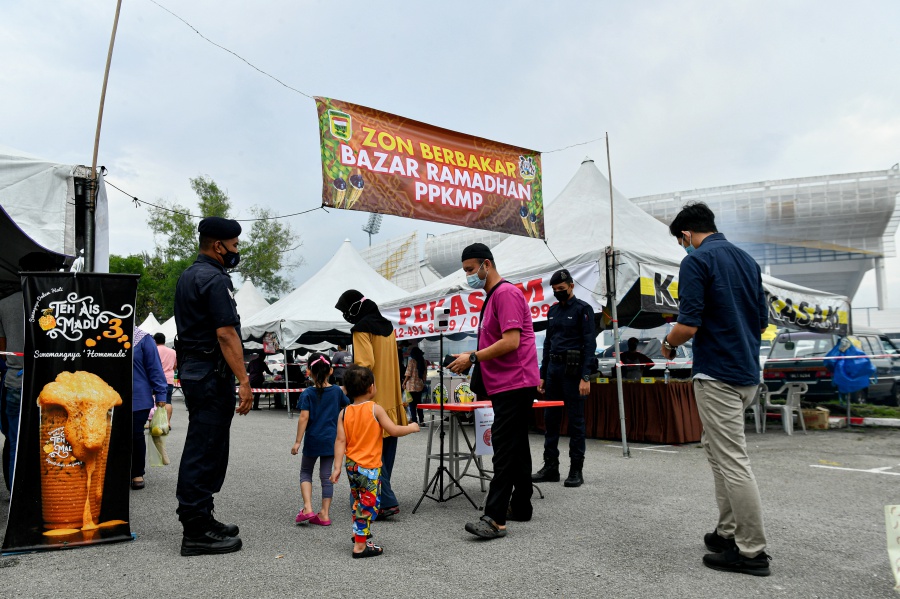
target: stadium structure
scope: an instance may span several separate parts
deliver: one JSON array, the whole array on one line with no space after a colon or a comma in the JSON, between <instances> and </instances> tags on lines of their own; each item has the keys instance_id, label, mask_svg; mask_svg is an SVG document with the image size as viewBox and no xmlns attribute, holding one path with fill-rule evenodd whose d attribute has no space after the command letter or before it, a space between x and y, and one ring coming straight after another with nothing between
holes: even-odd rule
<instances>
[{"instance_id":1,"label":"stadium structure","mask_svg":"<svg viewBox=\"0 0 900 599\"><path fill-rule=\"evenodd\" d=\"M360 256L375 270L385 278L404 290L411 292L441 278L424 260L419 260L419 244L418 231L377 244L360 251Z\"/></svg>"},{"instance_id":2,"label":"stadium structure","mask_svg":"<svg viewBox=\"0 0 900 599\"><path fill-rule=\"evenodd\" d=\"M714 211L718 228L725 233L727 238L752 255L767 274L811 288L853 297L867 271L875 268L878 310L884 310L887 303L884 259L896 256L895 237L900 219L900 164L886 170L767 181L661 194L631 198L634 203L665 224L670 223L682 206L690 202L703 201Z\"/></svg>"}]
</instances>

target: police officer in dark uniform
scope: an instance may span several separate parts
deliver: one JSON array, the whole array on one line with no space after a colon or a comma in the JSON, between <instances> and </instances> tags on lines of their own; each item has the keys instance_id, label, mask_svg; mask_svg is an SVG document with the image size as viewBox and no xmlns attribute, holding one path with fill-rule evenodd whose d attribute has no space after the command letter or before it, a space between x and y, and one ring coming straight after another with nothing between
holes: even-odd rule
<instances>
[{"instance_id":1,"label":"police officer in dark uniform","mask_svg":"<svg viewBox=\"0 0 900 599\"><path fill-rule=\"evenodd\" d=\"M232 282L226 270L236 267L239 261L238 245L241 228L237 221L216 217L206 217L199 224L199 254L196 260L180 277L176 289L174 310L177 328L176 349L181 384L189 414L189 423L180 465L176 494L179 504L177 512L184 529L181 552L183 556L237 552L242 546L237 525L220 523L213 516L213 494L220 491L225 478L228 460L230 428L234 412L244 415L249 412L253 399L248 375L244 367L239 318L237 313ZM235 376L239 384L239 406L235 409Z\"/></svg>"},{"instance_id":2,"label":"police officer in dark uniform","mask_svg":"<svg viewBox=\"0 0 900 599\"><path fill-rule=\"evenodd\" d=\"M557 303L550 307L548 314L548 326L545 338L538 390L549 400L564 400L568 416L570 472L563 484L567 487L577 487L583 484L582 470L585 452L585 422L584 409L585 399L590 390L589 375L596 348L596 336L593 311L589 304L573 296L574 282L568 270L562 269L553 274L550 281ZM531 477L534 482L558 482L560 478L558 445L563 408L546 408L545 413L545 427L544 466Z\"/></svg>"}]
</instances>

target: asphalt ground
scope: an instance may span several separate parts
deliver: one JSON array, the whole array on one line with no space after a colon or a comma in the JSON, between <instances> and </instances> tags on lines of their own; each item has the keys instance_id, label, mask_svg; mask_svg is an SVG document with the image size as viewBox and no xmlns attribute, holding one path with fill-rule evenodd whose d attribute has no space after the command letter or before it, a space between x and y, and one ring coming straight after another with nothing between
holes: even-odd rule
<instances>
[{"instance_id":1,"label":"asphalt ground","mask_svg":"<svg viewBox=\"0 0 900 599\"><path fill-rule=\"evenodd\" d=\"M132 542L22 555L0 557L0 597L272 597L347 596L421 597L433 596L500 597L604 596L622 598L683 597L894 597L886 548L883 506L900 502L900 463L900 430L817 431L789 436L773 425L764 436L748 430L751 459L763 500L773 575L766 578L712 571L702 566L703 534L713 529L716 515L711 474L703 452L697 444L665 448L633 443L630 459L623 458L619 442L589 440L583 488L567 489L560 483L541 485L545 499L534 498L534 520L510 524L508 537L484 542L466 533L462 525L480 515L462 496L440 504L426 498L416 514L410 513L422 490L426 432L400 439L394 479L402 514L373 526L375 540L386 548L383 557L352 561L348 489L345 474L337 485L331 527L293 524L299 505L299 457L289 455L297 423L283 412L261 410L234 419L228 478L216 501L219 520L239 523L244 546L240 553L182 558L174 492L187 421L183 403L176 400L174 428L167 441L173 465L148 469L146 489L131 492ZM0 490L0 525L5 529L9 495ZM532 434L531 445L535 468L541 455L542 437ZM463 486L479 501L478 481L465 478Z\"/></svg>"}]
</instances>

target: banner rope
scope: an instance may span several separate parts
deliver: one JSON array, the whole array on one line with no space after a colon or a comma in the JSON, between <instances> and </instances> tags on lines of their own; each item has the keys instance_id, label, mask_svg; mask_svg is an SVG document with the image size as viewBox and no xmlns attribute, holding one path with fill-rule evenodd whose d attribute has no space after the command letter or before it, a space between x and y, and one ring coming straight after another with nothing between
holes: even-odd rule
<instances>
[{"instance_id":1,"label":"banner rope","mask_svg":"<svg viewBox=\"0 0 900 599\"><path fill-rule=\"evenodd\" d=\"M247 60L242 56L230 49L213 41L201 33L199 30L186 20L165 6L154 0L147 0L180 21L192 30L200 37L207 42L220 49L230 54L261 74L271 79L287 89L305 97L311 99L315 97L289 85L283 81ZM606 135L590 140L547 151L538 151L542 154L546 154L558 152L572 148L591 144L606 139Z\"/></svg>"}]
</instances>

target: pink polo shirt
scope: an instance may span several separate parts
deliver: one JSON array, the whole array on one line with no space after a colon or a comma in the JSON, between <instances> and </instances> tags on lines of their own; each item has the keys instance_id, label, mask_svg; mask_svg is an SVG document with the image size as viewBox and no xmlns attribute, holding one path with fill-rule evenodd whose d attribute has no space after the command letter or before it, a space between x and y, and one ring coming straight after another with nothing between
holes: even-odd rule
<instances>
[{"instance_id":1,"label":"pink polo shirt","mask_svg":"<svg viewBox=\"0 0 900 599\"><path fill-rule=\"evenodd\" d=\"M158 343L157 348L162 365L163 370L168 384L174 384L174 372L176 365L176 354L175 350L159 344Z\"/></svg>"},{"instance_id":2,"label":"pink polo shirt","mask_svg":"<svg viewBox=\"0 0 900 599\"><path fill-rule=\"evenodd\" d=\"M501 339L504 332L514 329L520 329L520 342L517 349L502 356L481 363L481 369L485 386L489 396L502 392L528 387L536 387L539 383L539 371L531 313L523 294L515 285L505 283L496 287L489 300L479 327L478 350L488 347Z\"/></svg>"}]
</instances>

